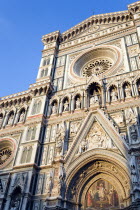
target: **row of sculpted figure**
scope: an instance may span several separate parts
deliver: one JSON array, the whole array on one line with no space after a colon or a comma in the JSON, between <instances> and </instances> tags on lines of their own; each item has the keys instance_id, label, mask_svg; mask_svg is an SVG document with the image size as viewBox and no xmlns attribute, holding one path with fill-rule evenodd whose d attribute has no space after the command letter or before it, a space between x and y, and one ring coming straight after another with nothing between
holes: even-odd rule
<instances>
[{"instance_id":1,"label":"row of sculpted figure","mask_svg":"<svg viewBox=\"0 0 140 210\"><path fill-rule=\"evenodd\" d=\"M117 86L113 85L106 89L106 93L97 82L93 83L89 86L87 90L82 93L78 93L74 96L67 96L62 99L55 99L51 100L50 104L49 115L52 114L56 114L68 111L72 111L86 107L86 108L95 106L97 105L98 106L102 104L103 97L106 98L106 102L108 103L115 102L115 101L128 99L132 97L139 96L140 94L140 79L139 82L137 84L137 89L135 88L127 82L124 83L121 88L117 88ZM106 95L106 97L103 96Z\"/></svg>"},{"instance_id":2,"label":"row of sculpted figure","mask_svg":"<svg viewBox=\"0 0 140 210\"><path fill-rule=\"evenodd\" d=\"M8 126L12 126L13 124L22 123L25 121L26 114L27 110L23 108L23 109L20 110L16 112L14 111L13 110L8 113L5 114L5 116L2 112L0 115L0 127L4 126L3 127L10 125Z\"/></svg>"}]
</instances>

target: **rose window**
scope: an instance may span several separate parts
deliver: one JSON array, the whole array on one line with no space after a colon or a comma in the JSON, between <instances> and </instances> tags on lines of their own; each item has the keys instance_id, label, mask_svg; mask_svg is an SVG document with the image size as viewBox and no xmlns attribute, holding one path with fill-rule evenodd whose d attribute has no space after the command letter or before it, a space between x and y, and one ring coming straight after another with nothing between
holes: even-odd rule
<instances>
[{"instance_id":1,"label":"rose window","mask_svg":"<svg viewBox=\"0 0 140 210\"><path fill-rule=\"evenodd\" d=\"M16 146L14 141L10 139L4 138L5 139L0 139L0 169L3 168L9 164L13 158L14 153Z\"/></svg>"},{"instance_id":2,"label":"rose window","mask_svg":"<svg viewBox=\"0 0 140 210\"><path fill-rule=\"evenodd\" d=\"M107 59L101 59L99 60L95 60L91 61L87 64L85 65L82 71L82 76L85 77L89 77L93 75L93 74L95 75L99 75L107 70L112 67L113 63Z\"/></svg>"},{"instance_id":3,"label":"rose window","mask_svg":"<svg viewBox=\"0 0 140 210\"><path fill-rule=\"evenodd\" d=\"M114 75L123 64L123 56L121 51L118 47L110 45L104 45L100 46L97 46L86 51L87 50L83 50L83 51L81 54L77 55L76 59L75 59L71 62L69 70L68 75L71 81L78 82L83 83L81 82L85 82L85 79L91 77L95 79L104 77L104 78L113 74Z\"/></svg>"},{"instance_id":4,"label":"rose window","mask_svg":"<svg viewBox=\"0 0 140 210\"><path fill-rule=\"evenodd\" d=\"M0 150L0 165L4 164L11 156L12 155L12 151L11 148L4 148Z\"/></svg>"}]
</instances>

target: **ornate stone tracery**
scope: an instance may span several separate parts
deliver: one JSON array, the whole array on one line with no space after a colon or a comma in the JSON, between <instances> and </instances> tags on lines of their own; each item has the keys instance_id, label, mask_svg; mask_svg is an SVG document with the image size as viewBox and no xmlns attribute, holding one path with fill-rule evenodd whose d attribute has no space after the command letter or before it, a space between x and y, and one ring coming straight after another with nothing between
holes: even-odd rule
<instances>
[{"instance_id":1,"label":"ornate stone tracery","mask_svg":"<svg viewBox=\"0 0 140 210\"><path fill-rule=\"evenodd\" d=\"M107 59L105 58L100 59L91 61L87 64L86 64L82 70L82 76L85 77L89 77L93 75L93 74L98 75L99 75L106 71L106 70L110 70L109 69L112 65L113 63Z\"/></svg>"}]
</instances>

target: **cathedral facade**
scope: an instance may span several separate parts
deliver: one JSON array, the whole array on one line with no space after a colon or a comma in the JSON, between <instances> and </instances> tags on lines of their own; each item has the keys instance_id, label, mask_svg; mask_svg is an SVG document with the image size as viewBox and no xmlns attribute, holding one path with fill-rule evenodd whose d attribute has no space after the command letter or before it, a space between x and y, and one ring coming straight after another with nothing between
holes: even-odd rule
<instances>
[{"instance_id":1,"label":"cathedral facade","mask_svg":"<svg viewBox=\"0 0 140 210\"><path fill-rule=\"evenodd\" d=\"M62 34L58 31L43 36L42 40L44 47L36 81L35 83L30 85L28 90L0 98L0 209L5 210L53 210L57 209L62 210L140 210L140 89L140 0L135 3L128 5L128 10L119 12L92 16Z\"/></svg>"}]
</instances>

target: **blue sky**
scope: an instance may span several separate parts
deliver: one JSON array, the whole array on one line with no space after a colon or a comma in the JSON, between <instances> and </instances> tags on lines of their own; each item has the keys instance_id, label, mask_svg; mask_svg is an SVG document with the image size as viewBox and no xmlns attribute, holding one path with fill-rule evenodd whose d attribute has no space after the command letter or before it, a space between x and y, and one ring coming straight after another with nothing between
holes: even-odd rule
<instances>
[{"instance_id":1,"label":"blue sky","mask_svg":"<svg viewBox=\"0 0 140 210\"><path fill-rule=\"evenodd\" d=\"M41 56L41 51L43 47L41 40L42 35L58 30L63 32L70 28L89 17L93 15L118 11L127 10L127 5L136 2L131 0L85 0L87 1L79 0L73 0L69 1L59 0L61 1L56 0L52 1L46 0L1 0L0 7L0 75L0 96L4 96L16 93L22 91L27 90L30 84L34 83L36 79L37 74Z\"/></svg>"}]
</instances>

